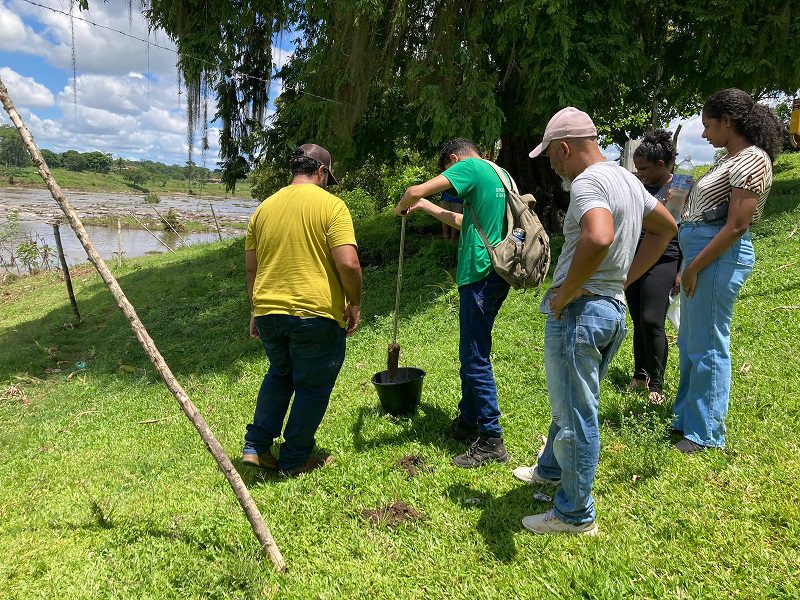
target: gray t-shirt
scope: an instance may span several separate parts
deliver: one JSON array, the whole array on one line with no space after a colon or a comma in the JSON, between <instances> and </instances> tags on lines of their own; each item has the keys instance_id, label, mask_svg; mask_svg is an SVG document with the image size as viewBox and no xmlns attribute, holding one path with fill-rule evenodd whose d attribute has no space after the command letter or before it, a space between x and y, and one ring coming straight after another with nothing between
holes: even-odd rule
<instances>
[{"instance_id":1,"label":"gray t-shirt","mask_svg":"<svg viewBox=\"0 0 800 600\"><path fill-rule=\"evenodd\" d=\"M573 180L570 193L570 202L565 218L563 231L565 240L553 277L553 287L559 286L566 278L580 235L580 220L590 209L601 208L609 210L613 216L614 239L604 260L595 272L583 285L585 289L594 294L612 297L625 302L624 284L639 241L643 218L655 208L658 200L648 193L638 178L615 162L602 162L590 166Z\"/></svg>"}]
</instances>

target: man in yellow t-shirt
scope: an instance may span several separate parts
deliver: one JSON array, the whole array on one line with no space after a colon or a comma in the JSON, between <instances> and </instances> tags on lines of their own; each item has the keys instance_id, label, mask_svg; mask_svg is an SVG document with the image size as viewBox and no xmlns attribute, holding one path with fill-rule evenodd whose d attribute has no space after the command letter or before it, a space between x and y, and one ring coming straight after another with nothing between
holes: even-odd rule
<instances>
[{"instance_id":1,"label":"man in yellow t-shirt","mask_svg":"<svg viewBox=\"0 0 800 600\"><path fill-rule=\"evenodd\" d=\"M323 189L336 180L331 172L331 156L325 149L314 144L306 144L294 150L290 162L292 182L259 204L249 223L245 246L248 297L251 305L250 336L260 338L270 363L258 395L253 422L247 426L242 462L294 475L327 465L334 459L331 455L314 455L315 435L327 408L329 398L345 356L345 337L351 335L359 325L362 277L351 215L343 201ZM277 460L272 456L270 448L283 429L284 440ZM293 393L295 398L284 429L283 424Z\"/></svg>"}]
</instances>

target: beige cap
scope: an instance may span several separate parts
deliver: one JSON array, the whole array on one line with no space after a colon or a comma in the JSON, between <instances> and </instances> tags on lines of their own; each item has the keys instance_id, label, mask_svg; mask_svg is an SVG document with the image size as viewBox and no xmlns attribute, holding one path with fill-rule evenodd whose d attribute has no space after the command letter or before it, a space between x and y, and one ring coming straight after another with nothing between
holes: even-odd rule
<instances>
[{"instance_id":1,"label":"beige cap","mask_svg":"<svg viewBox=\"0 0 800 600\"><path fill-rule=\"evenodd\" d=\"M562 139L592 137L597 137L597 129L588 114L573 107L566 107L555 114L550 120L546 126L542 142L530 152L529 156L534 159L545 151L552 140L557 139Z\"/></svg>"}]
</instances>

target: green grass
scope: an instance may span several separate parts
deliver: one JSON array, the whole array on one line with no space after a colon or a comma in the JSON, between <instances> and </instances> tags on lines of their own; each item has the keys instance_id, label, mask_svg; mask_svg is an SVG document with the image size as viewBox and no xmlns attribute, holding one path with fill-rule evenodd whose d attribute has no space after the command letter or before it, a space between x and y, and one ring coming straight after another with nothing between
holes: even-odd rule
<instances>
[{"instance_id":1,"label":"green grass","mask_svg":"<svg viewBox=\"0 0 800 600\"><path fill-rule=\"evenodd\" d=\"M52 173L60 187L67 190L97 192L141 194L145 193L135 189L118 173L113 170L106 174L90 172L76 172L61 168L52 168ZM9 177L13 178L15 186L44 189L45 186L35 167L17 168L0 167L0 187L10 186ZM204 183L194 182L191 189L193 194L207 196L232 196L250 199L250 185L248 181L238 183L234 194L227 193L223 183ZM183 180L158 178L144 182L143 186L158 195L171 194L189 194L189 181Z\"/></svg>"},{"instance_id":2,"label":"green grass","mask_svg":"<svg viewBox=\"0 0 800 600\"><path fill-rule=\"evenodd\" d=\"M626 341L603 384L600 410L602 450L595 490L601 533L599 538L535 537L521 529L520 518L549 508L510 476L510 467L530 462L550 421L542 361L543 323L534 294L510 294L495 328L494 362L511 464L464 472L448 464L462 447L439 436L452 417L459 397L457 346L457 294L444 267L452 265L453 248L444 242L419 242L437 229L412 219L410 258L405 264L400 330L401 363L427 369L421 412L410 420L383 416L368 378L385 367L397 267L388 259L395 251L399 223L378 220L359 230L359 237L385 240L386 254L364 248L373 259L365 270L364 326L349 342L347 358L318 437L319 445L337 455L333 467L291 480L276 480L241 466L237 458L266 362L258 345L248 338L241 239L179 250L177 254L126 261L117 276L167 360L242 473L289 565L288 576L276 575L261 554L240 509L209 454L151 367L105 288L89 268L77 268L73 281L85 322L72 329L63 284L54 273L21 279L0 289L0 396L14 384L30 401L25 407L18 396L0 399L0 596L11 598L487 598L600 597L787 598L800 596L800 483L800 381L799 348L800 162L783 158L765 219L752 229L759 261L737 304L732 336L734 374L727 450L688 457L671 452L665 428L670 409L648 406L643 396L622 392L632 370L631 343ZM400 499L425 515L425 519L395 529L365 523L359 513ZM393 466L402 456L422 454L430 468L412 479ZM670 398L678 382L677 351L672 347L666 379Z\"/></svg>"}]
</instances>

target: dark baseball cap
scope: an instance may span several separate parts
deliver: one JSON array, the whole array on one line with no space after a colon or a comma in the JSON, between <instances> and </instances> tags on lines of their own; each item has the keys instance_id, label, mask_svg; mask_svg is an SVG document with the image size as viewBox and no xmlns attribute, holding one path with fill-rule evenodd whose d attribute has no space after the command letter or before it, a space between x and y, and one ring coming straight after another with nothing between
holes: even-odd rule
<instances>
[{"instance_id":1,"label":"dark baseball cap","mask_svg":"<svg viewBox=\"0 0 800 600\"><path fill-rule=\"evenodd\" d=\"M329 184L338 185L338 181L331 170L331 155L326 149L316 144L308 143L310 144L304 144L299 147L303 152L306 157L313 159L325 166L328 172L329 178Z\"/></svg>"}]
</instances>

